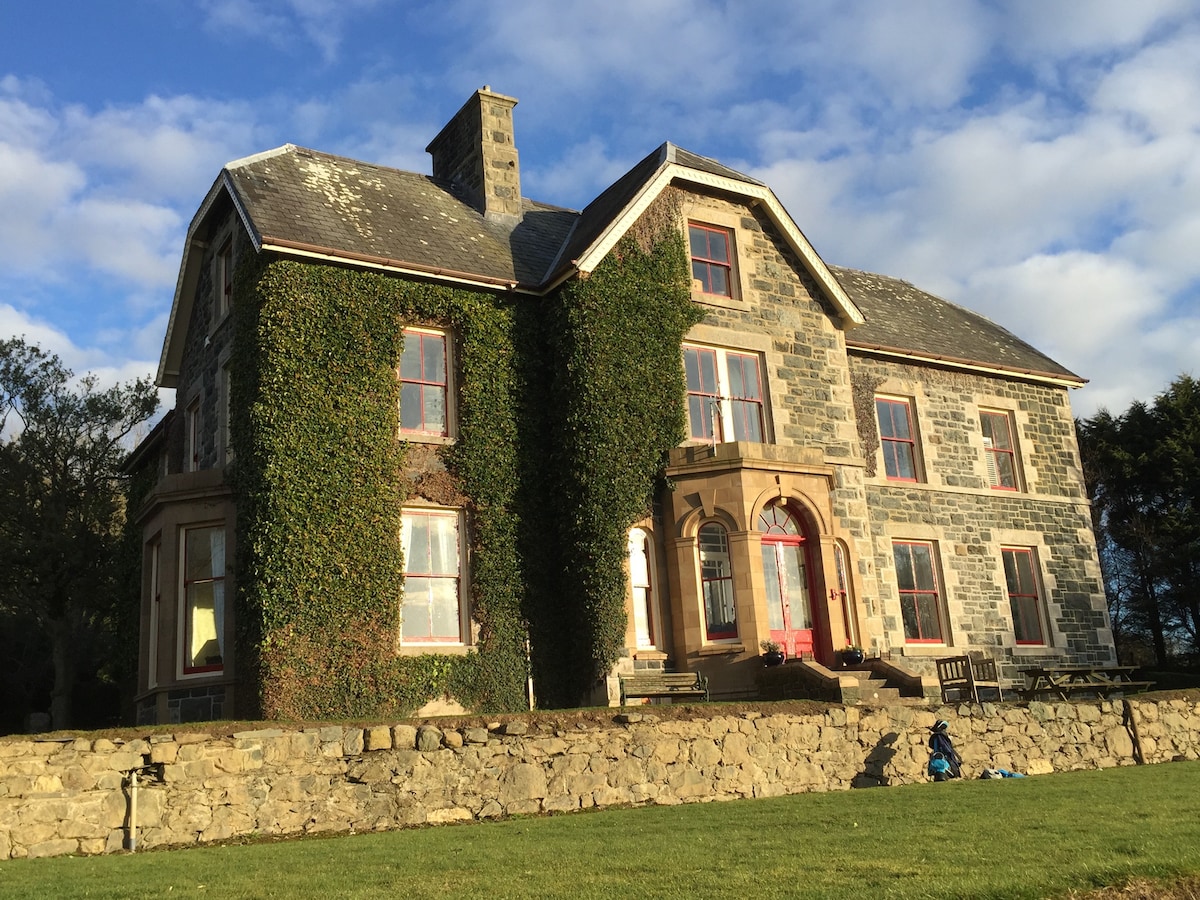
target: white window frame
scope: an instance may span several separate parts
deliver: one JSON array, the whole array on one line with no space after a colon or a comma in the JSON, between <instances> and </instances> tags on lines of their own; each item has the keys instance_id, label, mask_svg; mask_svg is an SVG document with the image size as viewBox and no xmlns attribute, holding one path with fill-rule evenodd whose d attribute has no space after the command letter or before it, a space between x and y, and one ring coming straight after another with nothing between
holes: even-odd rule
<instances>
[{"instance_id":1,"label":"white window frame","mask_svg":"<svg viewBox=\"0 0 1200 900\"><path fill-rule=\"evenodd\" d=\"M693 435L692 398L696 393L689 388L687 394L688 443L720 443L728 441L749 441L755 443L773 443L770 429L769 390L763 353L753 350L686 342L682 346L686 379L687 352L711 353L715 355L716 394L708 401L711 405L708 413L712 428L712 435L707 437ZM760 395L757 403L759 415L760 440L754 441L748 436L736 437L737 420L734 413L734 401L753 402L746 398L736 398L732 396L729 363L730 356L754 359Z\"/></svg>"},{"instance_id":2,"label":"white window frame","mask_svg":"<svg viewBox=\"0 0 1200 900\"><path fill-rule=\"evenodd\" d=\"M177 577L178 595L177 647L178 651L176 670L177 679L222 677L227 670L230 651L225 624L228 620L231 606L231 598L226 587L228 583L228 536L224 521L215 522L193 523L180 527L178 531L179 543L177 555L179 568ZM212 572L211 583L220 583L222 608L216 623L218 644L222 652L222 661L219 666L199 667L199 671L187 671L190 667L185 663L190 657L190 651L187 645L189 634L187 582L187 541L189 531L217 529L222 536L222 569L220 575Z\"/></svg>"},{"instance_id":3,"label":"white window frame","mask_svg":"<svg viewBox=\"0 0 1200 900\"><path fill-rule=\"evenodd\" d=\"M428 650L465 647L468 643L469 629L469 607L468 598L466 518L461 508L426 506L407 506L402 509L401 541L404 541L404 521L414 516L454 518L456 533L457 571L455 576L457 580L458 632L456 637L406 637L403 632L404 598L402 593L398 642L401 647L418 647ZM404 575L406 588L409 579L410 553L404 552ZM415 573L415 578L427 573ZM428 573L431 577L437 573Z\"/></svg>"},{"instance_id":4,"label":"white window frame","mask_svg":"<svg viewBox=\"0 0 1200 900\"><path fill-rule=\"evenodd\" d=\"M398 408L397 425L398 433L401 440L411 442L441 444L452 443L457 433L456 402L457 393L455 379L456 367L454 353L454 343L451 332L445 329L416 326L407 326L402 329L404 335L412 334L442 338L445 371L444 392L444 412L445 422L444 433L420 430L409 430L403 428L401 412ZM402 394L404 381L401 375L401 365L398 360L396 374Z\"/></svg>"},{"instance_id":5,"label":"white window frame","mask_svg":"<svg viewBox=\"0 0 1200 900\"><path fill-rule=\"evenodd\" d=\"M662 617L659 597L653 532L649 528L633 527L628 531L627 556L635 647L642 650L658 650L662 645ZM636 562L640 549L645 563Z\"/></svg>"}]
</instances>

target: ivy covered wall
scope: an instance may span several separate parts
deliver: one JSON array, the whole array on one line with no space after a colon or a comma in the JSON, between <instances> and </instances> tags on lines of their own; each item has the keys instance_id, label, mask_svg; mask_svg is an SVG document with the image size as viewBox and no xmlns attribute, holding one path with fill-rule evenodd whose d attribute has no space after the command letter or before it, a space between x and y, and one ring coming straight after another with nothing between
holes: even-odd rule
<instances>
[{"instance_id":1,"label":"ivy covered wall","mask_svg":"<svg viewBox=\"0 0 1200 900\"><path fill-rule=\"evenodd\" d=\"M586 279L570 281L547 309L549 377L545 410L552 441L553 502L546 506L546 520L558 535L554 543L538 541L539 554L531 553L531 569L542 575L533 582L529 619L533 649L533 674L541 705L577 706L623 652L626 629L626 579L624 571L628 528L651 511L653 495L661 486L667 451L682 441L686 426L681 349L683 336L702 316L691 300L687 251L668 193Z\"/></svg>"},{"instance_id":2,"label":"ivy covered wall","mask_svg":"<svg viewBox=\"0 0 1200 900\"><path fill-rule=\"evenodd\" d=\"M237 611L239 680L258 691L238 704L270 718L325 718L405 714L446 692L479 712L524 707L528 636L540 706L576 705L622 651L625 627L623 563L627 528L646 512L667 451L682 439L684 420L680 341L698 315L691 302L683 235L669 208L645 219L585 281L573 281L550 298L516 297L409 282L369 272L268 257L255 260L239 270L232 369L231 436L235 459L231 474L238 507ZM401 508L414 495L439 502L452 495L466 508L470 545L468 601L479 633L473 653L397 655L403 564L399 539ZM444 326L454 337L458 392L456 441L434 449L397 440L398 383L396 373L402 327L411 324ZM442 478L414 474L433 452Z\"/></svg>"}]
</instances>

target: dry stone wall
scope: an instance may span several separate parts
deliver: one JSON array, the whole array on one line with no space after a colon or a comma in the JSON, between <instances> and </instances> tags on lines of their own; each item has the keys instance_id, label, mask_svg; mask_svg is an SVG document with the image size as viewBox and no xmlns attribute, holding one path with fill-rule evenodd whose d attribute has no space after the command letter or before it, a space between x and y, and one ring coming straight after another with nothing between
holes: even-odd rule
<instances>
[{"instance_id":1,"label":"dry stone wall","mask_svg":"<svg viewBox=\"0 0 1200 900\"><path fill-rule=\"evenodd\" d=\"M601 720L581 718L571 724L516 721L444 727L429 723L358 727L266 728L225 737L196 733L157 734L135 740L41 739L0 741L0 859L114 852L128 848L132 837L140 848L214 841L240 836L362 831L614 806L716 801L924 781L928 729L937 718L947 718L968 778L990 765L1032 774L1200 758L1200 693L1177 698L946 708L832 706L807 715L764 704L759 711L722 712L721 707L696 707L689 717L656 717L653 706ZM139 771L135 821L130 772Z\"/></svg>"}]
</instances>

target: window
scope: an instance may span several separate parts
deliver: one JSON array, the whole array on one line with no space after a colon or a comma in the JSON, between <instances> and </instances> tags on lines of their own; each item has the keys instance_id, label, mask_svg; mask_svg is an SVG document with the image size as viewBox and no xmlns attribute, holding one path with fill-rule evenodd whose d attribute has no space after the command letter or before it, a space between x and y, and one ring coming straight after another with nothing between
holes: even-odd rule
<instances>
[{"instance_id":1,"label":"window","mask_svg":"<svg viewBox=\"0 0 1200 900\"><path fill-rule=\"evenodd\" d=\"M689 240L692 265L693 284L706 294L731 297L733 280L731 248L732 239L730 230L689 222Z\"/></svg>"},{"instance_id":2,"label":"window","mask_svg":"<svg viewBox=\"0 0 1200 900\"><path fill-rule=\"evenodd\" d=\"M1041 616L1041 602L1036 575L1036 562L1032 548L1002 548L1004 569L1014 628L1015 637L1017 645L1045 645Z\"/></svg>"},{"instance_id":3,"label":"window","mask_svg":"<svg viewBox=\"0 0 1200 900\"><path fill-rule=\"evenodd\" d=\"M693 439L720 442L727 440L746 441L760 443L764 441L764 396L758 356L729 350L684 345L684 362L688 400L689 438Z\"/></svg>"},{"instance_id":4,"label":"window","mask_svg":"<svg viewBox=\"0 0 1200 900\"><path fill-rule=\"evenodd\" d=\"M183 554L183 674L220 672L223 668L224 618L225 534L223 525L185 529Z\"/></svg>"},{"instance_id":5,"label":"window","mask_svg":"<svg viewBox=\"0 0 1200 900\"><path fill-rule=\"evenodd\" d=\"M402 543L404 556L405 576L403 595L401 637L403 642L432 642L461 643L463 639L460 588L460 513L454 510L407 509L402 512Z\"/></svg>"},{"instance_id":6,"label":"window","mask_svg":"<svg viewBox=\"0 0 1200 900\"><path fill-rule=\"evenodd\" d=\"M156 537L147 547L148 557L150 609L147 658L148 688L154 688L157 684L160 611L161 592L160 585L161 550L161 537Z\"/></svg>"},{"instance_id":7,"label":"window","mask_svg":"<svg viewBox=\"0 0 1200 900\"><path fill-rule=\"evenodd\" d=\"M215 284L218 292L217 301L217 307L218 321L230 312L232 305L233 273L232 239L227 239L216 254L216 261Z\"/></svg>"},{"instance_id":8,"label":"window","mask_svg":"<svg viewBox=\"0 0 1200 900\"><path fill-rule=\"evenodd\" d=\"M656 606L657 599L654 587L655 578L651 533L641 527L629 530L627 552L633 607L633 617L637 648L652 649L658 645L657 634L659 626Z\"/></svg>"},{"instance_id":9,"label":"window","mask_svg":"<svg viewBox=\"0 0 1200 900\"><path fill-rule=\"evenodd\" d=\"M931 543L897 542L893 544L894 558L901 604L905 638L908 643L943 643L938 583L935 572L934 549Z\"/></svg>"},{"instance_id":10,"label":"window","mask_svg":"<svg viewBox=\"0 0 1200 900\"><path fill-rule=\"evenodd\" d=\"M707 638L711 640L735 639L738 635L733 594L733 582L726 529L717 523L707 523L700 528L698 538L701 578Z\"/></svg>"},{"instance_id":11,"label":"window","mask_svg":"<svg viewBox=\"0 0 1200 900\"><path fill-rule=\"evenodd\" d=\"M985 453L985 459L989 483L993 489L1018 490L1016 454L1011 420L1008 413L981 411L980 417Z\"/></svg>"},{"instance_id":12,"label":"window","mask_svg":"<svg viewBox=\"0 0 1200 900\"><path fill-rule=\"evenodd\" d=\"M220 452L226 464L233 460L233 451L230 432L231 412L231 375L228 360L219 371L219 385L218 392L220 407L220 417L218 425Z\"/></svg>"},{"instance_id":13,"label":"window","mask_svg":"<svg viewBox=\"0 0 1200 900\"><path fill-rule=\"evenodd\" d=\"M916 449L915 434L913 427L910 400L875 398L886 477L890 480L917 481Z\"/></svg>"},{"instance_id":14,"label":"window","mask_svg":"<svg viewBox=\"0 0 1200 900\"><path fill-rule=\"evenodd\" d=\"M414 435L445 436L449 435L447 409L448 372L445 334L405 329L403 335L400 363L401 397L400 406L401 432Z\"/></svg>"},{"instance_id":15,"label":"window","mask_svg":"<svg viewBox=\"0 0 1200 900\"><path fill-rule=\"evenodd\" d=\"M197 397L189 405L186 410L185 423L185 451L184 470L188 472L198 471L200 467L200 401Z\"/></svg>"}]
</instances>

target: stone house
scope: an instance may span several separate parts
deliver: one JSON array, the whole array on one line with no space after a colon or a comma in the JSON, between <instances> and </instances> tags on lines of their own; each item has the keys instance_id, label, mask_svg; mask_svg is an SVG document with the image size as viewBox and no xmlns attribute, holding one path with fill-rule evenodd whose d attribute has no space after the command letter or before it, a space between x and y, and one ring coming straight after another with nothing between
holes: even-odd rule
<instances>
[{"instance_id":1,"label":"stone house","mask_svg":"<svg viewBox=\"0 0 1200 900\"><path fill-rule=\"evenodd\" d=\"M244 282L234 278L253 260L290 260L323 272L367 272L397 282L452 288L490 304L532 305L589 276L648 215L667 207L690 257L692 302L701 314L678 348L687 434L666 456L665 480L645 518L627 523L625 648L609 673L661 666L707 674L714 697L748 696L756 690L762 640L782 643L791 665L835 671L848 644L912 673L930 673L935 657L985 652L1010 673L1023 663L1113 663L1115 655L1067 394L1083 380L993 322L896 279L826 265L767 185L667 142L578 212L524 199L511 118L516 101L485 88L475 93L430 145L433 178L288 146L230 163L221 172L189 227L157 380L178 393L175 408L136 453L132 465L154 483L133 515L144 541L138 716L141 721L184 721L247 714L239 689L264 690L238 658L237 578L258 577L237 562L244 503L270 504L272 496L239 494L233 436L243 407L264 401L267 385L237 387L235 316ZM462 656L479 641L475 497L434 487L438 457L476 426L461 410L470 381L456 324L434 318L397 324L399 412L394 425L415 488L403 507L404 580L399 629L386 653ZM259 347L270 340L272 324L264 317L253 324Z\"/></svg>"}]
</instances>

